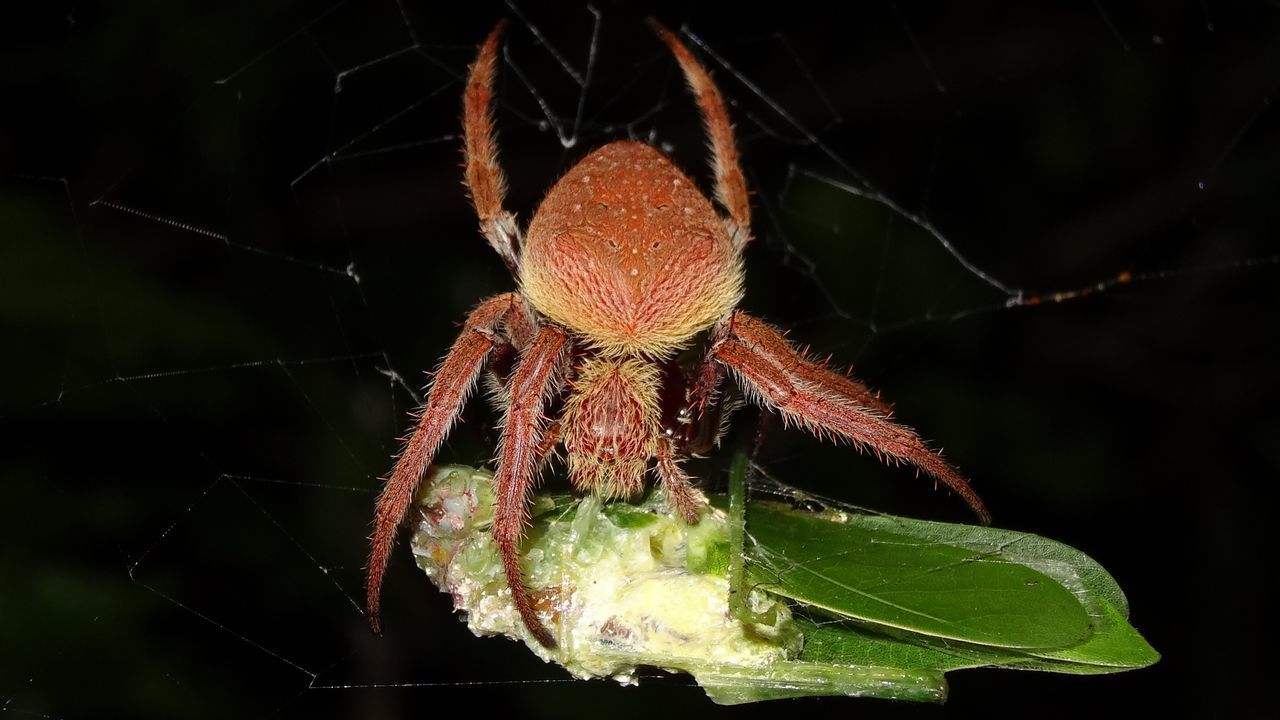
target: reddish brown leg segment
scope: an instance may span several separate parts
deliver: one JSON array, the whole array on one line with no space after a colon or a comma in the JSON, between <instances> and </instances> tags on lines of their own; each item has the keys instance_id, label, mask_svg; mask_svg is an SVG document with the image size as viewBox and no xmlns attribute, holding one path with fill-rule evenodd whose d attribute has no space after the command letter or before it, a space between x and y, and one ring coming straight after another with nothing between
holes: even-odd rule
<instances>
[{"instance_id":1,"label":"reddish brown leg segment","mask_svg":"<svg viewBox=\"0 0 1280 720\"><path fill-rule=\"evenodd\" d=\"M693 382L688 391L685 408L681 411L681 422L690 421L694 418L699 418L703 415L708 404L714 399L723 374L722 367L710 353L701 361L696 370ZM712 342L718 342L721 338L716 336ZM716 329L717 334L721 328Z\"/></svg>"},{"instance_id":2,"label":"reddish brown leg segment","mask_svg":"<svg viewBox=\"0 0 1280 720\"><path fill-rule=\"evenodd\" d=\"M818 435L842 438L895 462L907 461L961 495L984 523L990 523L990 516L983 503L962 475L927 446L913 431L890 420L864 404L856 383L851 388L849 379L818 366L800 356L774 328L741 312L736 312L728 319L727 334L712 349L713 355L736 375L753 401L778 411L788 420L804 427Z\"/></svg>"},{"instance_id":3,"label":"reddish brown leg segment","mask_svg":"<svg viewBox=\"0 0 1280 720\"><path fill-rule=\"evenodd\" d=\"M797 352L780 332L770 326L743 313L737 312L729 320L725 330L741 342L757 349L761 361L770 364L777 372L792 373L808 378L834 391L839 395L848 398L861 407L873 409L886 416L892 415L892 407L864 384L851 377L835 372Z\"/></svg>"},{"instance_id":4,"label":"reddish brown leg segment","mask_svg":"<svg viewBox=\"0 0 1280 720\"><path fill-rule=\"evenodd\" d=\"M541 644L550 649L556 642L535 614L519 563L519 545L527 519L527 497L540 465L539 451L543 432L543 412L547 399L558 387L564 375L568 348L568 337L562 329L548 326L542 329L524 353L511 377L508 387L510 399L504 422L503 436L494 483L497 490L497 506L493 529L493 535L501 556L514 603L526 626Z\"/></svg>"},{"instance_id":5,"label":"reddish brown leg segment","mask_svg":"<svg viewBox=\"0 0 1280 720\"><path fill-rule=\"evenodd\" d=\"M464 96L464 131L465 177L480 223L481 232L514 274L518 268L517 255L518 229L513 215L502 208L507 184L499 161L492 116L493 88L499 40L507 22L500 20L480 48L476 60L471 67Z\"/></svg>"},{"instance_id":6,"label":"reddish brown leg segment","mask_svg":"<svg viewBox=\"0 0 1280 720\"><path fill-rule=\"evenodd\" d=\"M671 442L666 438L660 438L657 442L656 469L668 498L671 509L691 525L699 522L702 499L692 485L689 477L680 467L675 458Z\"/></svg>"},{"instance_id":7,"label":"reddish brown leg segment","mask_svg":"<svg viewBox=\"0 0 1280 720\"><path fill-rule=\"evenodd\" d=\"M704 119L712 150L712 164L716 179L716 198L727 211L733 226L731 234L736 248L740 250L750 239L750 200L733 133L733 128L726 111L724 101L709 74L677 36L651 17L648 22L658 36L669 48L677 60Z\"/></svg>"},{"instance_id":8,"label":"reddish brown leg segment","mask_svg":"<svg viewBox=\"0 0 1280 720\"><path fill-rule=\"evenodd\" d=\"M505 341L497 333L512 312L525 313L523 303L517 293L506 293L486 300L473 311L466 321L462 332L448 353L434 379L416 428L404 447L377 503L366 585L369 622L375 632L380 632L380 593L384 575L397 532L425 470L463 407L490 352Z\"/></svg>"},{"instance_id":9,"label":"reddish brown leg segment","mask_svg":"<svg viewBox=\"0 0 1280 720\"><path fill-rule=\"evenodd\" d=\"M535 455L540 463L545 464L553 454L557 445L560 443L562 433L561 422L557 420L551 423L544 429L543 436L538 446L535 451Z\"/></svg>"}]
</instances>

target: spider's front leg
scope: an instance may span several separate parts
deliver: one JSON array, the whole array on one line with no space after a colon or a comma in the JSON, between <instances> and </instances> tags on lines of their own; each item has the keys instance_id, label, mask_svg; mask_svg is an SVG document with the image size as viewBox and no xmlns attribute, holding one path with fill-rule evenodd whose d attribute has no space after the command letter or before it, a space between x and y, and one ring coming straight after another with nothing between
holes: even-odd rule
<instances>
[{"instance_id":1,"label":"spider's front leg","mask_svg":"<svg viewBox=\"0 0 1280 720\"><path fill-rule=\"evenodd\" d=\"M570 345L566 333L558 327L547 326L541 329L521 357L508 383L509 400L505 415L497 471L493 480L497 491L497 507L492 532L501 557L514 603L526 626L540 643L547 648L555 647L555 641L536 615L524 581L519 562L519 546L528 517L527 502L529 492L540 468L545 404L559 388L567 369Z\"/></svg>"},{"instance_id":2,"label":"spider's front leg","mask_svg":"<svg viewBox=\"0 0 1280 720\"><path fill-rule=\"evenodd\" d=\"M458 416L492 351L509 343L499 334L504 330L516 338L521 334L510 331L528 325L527 309L518 293L506 293L485 300L468 317L460 334L434 377L427 400L412 436L406 443L377 503L366 585L369 622L375 632L380 632L380 595L382 582L397 532L426 469Z\"/></svg>"},{"instance_id":3,"label":"spider's front leg","mask_svg":"<svg viewBox=\"0 0 1280 720\"><path fill-rule=\"evenodd\" d=\"M809 360L795 350L776 329L742 312L733 312L717 330L717 338L710 355L734 374L754 402L778 411L789 421L806 428L817 435L842 438L895 462L908 462L949 487L964 499L985 525L991 518L981 500L964 477L925 444L914 431L887 418L888 406L861 384Z\"/></svg>"},{"instance_id":4,"label":"spider's front leg","mask_svg":"<svg viewBox=\"0 0 1280 720\"><path fill-rule=\"evenodd\" d=\"M697 524L701 516L701 510L706 502L705 498L695 489L690 478L678 464L672 442L669 438L664 437L657 440L657 447L655 457L655 467L660 480L667 495L671 509L691 525Z\"/></svg>"}]
</instances>

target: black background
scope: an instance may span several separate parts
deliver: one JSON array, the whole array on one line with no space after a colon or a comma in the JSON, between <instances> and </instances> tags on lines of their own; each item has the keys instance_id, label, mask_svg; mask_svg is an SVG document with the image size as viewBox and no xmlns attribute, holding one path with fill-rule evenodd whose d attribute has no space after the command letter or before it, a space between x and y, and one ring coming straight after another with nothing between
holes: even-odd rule
<instances>
[{"instance_id":1,"label":"black background","mask_svg":"<svg viewBox=\"0 0 1280 720\"><path fill-rule=\"evenodd\" d=\"M533 86L571 134L580 87L535 39L529 24L582 72L595 19L584 6L495 3L297 3L50 3L2 14L0 129L0 309L4 330L4 459L0 508L0 707L15 717L434 716L449 710L539 717L834 714L1079 716L1118 708L1227 716L1269 692L1266 586L1274 560L1263 493L1280 468L1275 339L1280 16L1274 4L849 3L839 18L821 3L597 3L601 33L576 144L566 149L527 88ZM757 211L746 306L860 373L971 476L1001 526L1040 533L1082 548L1113 572L1130 597L1133 622L1165 657L1153 669L1097 678L994 671L954 672L946 709L833 698L718 709L682 678L645 679L640 689L570 681L510 641L473 639L401 550L389 576L385 637L371 637L357 606L372 497L414 400L387 372L418 388L473 303L512 284L479 235L459 181L459 83L477 43L500 17L514 17L499 85L502 158L512 183L510 206L527 219L544 189L589 148L627 135L660 143L705 183L701 128L668 56L641 23L649 13L699 36L739 77L698 48L730 99ZM961 502L902 471L786 431L772 436L765 465L779 479L883 511L966 521ZM1026 294L1082 288L1129 270L1136 281L1071 303L1005 308L1008 296L967 270L908 218L811 178L856 185L863 176L909 212L922 214L978 268ZM494 441L492 413L477 403L443 454L446 460L482 463ZM715 482L723 459L696 466Z\"/></svg>"}]
</instances>

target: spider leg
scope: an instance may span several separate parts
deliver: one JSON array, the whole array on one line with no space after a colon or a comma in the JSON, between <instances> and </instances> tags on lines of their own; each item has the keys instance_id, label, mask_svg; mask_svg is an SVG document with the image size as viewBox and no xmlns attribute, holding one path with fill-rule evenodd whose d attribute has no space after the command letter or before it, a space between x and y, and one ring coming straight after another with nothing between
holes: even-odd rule
<instances>
[{"instance_id":1,"label":"spider leg","mask_svg":"<svg viewBox=\"0 0 1280 720\"><path fill-rule=\"evenodd\" d=\"M861 449L869 449L882 459L908 462L958 493L985 524L990 522L990 514L965 477L925 444L915 432L888 419L880 408L867 402L869 391L864 386L808 360L795 350L776 329L741 312L734 312L724 323L722 337L712 346L712 355L733 373L753 402L780 412L786 420L806 428L820 437L827 436L848 440Z\"/></svg>"},{"instance_id":2,"label":"spider leg","mask_svg":"<svg viewBox=\"0 0 1280 720\"><path fill-rule=\"evenodd\" d=\"M661 40L668 46L679 64L704 120L712 151L712 165L716 180L716 199L729 213L730 235L733 239L735 249L740 250L750 241L750 199L734 138L732 125L728 117L723 99L709 74L677 36L654 19L649 17L648 23Z\"/></svg>"},{"instance_id":3,"label":"spider leg","mask_svg":"<svg viewBox=\"0 0 1280 720\"><path fill-rule=\"evenodd\" d=\"M671 509L678 514L689 524L696 524L700 518L700 510L705 501L693 486L689 477L680 467L675 457L674 449L670 440L666 437L657 439L656 470L666 492Z\"/></svg>"},{"instance_id":4,"label":"spider leg","mask_svg":"<svg viewBox=\"0 0 1280 720\"><path fill-rule=\"evenodd\" d=\"M519 566L519 544L528 518L527 498L541 464L539 453L543 432L543 411L548 399L559 388L567 367L569 343L566 333L557 327L549 326L543 328L522 355L509 381L509 397L494 483L497 490L497 506L492 532L501 557L514 603L526 626L541 644L548 648L555 647L555 641L536 615Z\"/></svg>"},{"instance_id":5,"label":"spider leg","mask_svg":"<svg viewBox=\"0 0 1280 720\"><path fill-rule=\"evenodd\" d=\"M518 261L519 230L513 214L503 208L506 186L506 179L498 160L498 152L492 112L494 79L499 41L506 24L505 19L497 24L480 48L475 62L471 65L464 95L464 135L465 183L469 190L479 219L481 232L501 257L513 274L517 273Z\"/></svg>"},{"instance_id":6,"label":"spider leg","mask_svg":"<svg viewBox=\"0 0 1280 720\"><path fill-rule=\"evenodd\" d=\"M727 427L728 420L741 403L730 401L717 402L719 385L725 370L708 352L699 363L684 389L684 393L667 434L673 445L673 453L677 455L703 455L718 445Z\"/></svg>"},{"instance_id":7,"label":"spider leg","mask_svg":"<svg viewBox=\"0 0 1280 720\"><path fill-rule=\"evenodd\" d=\"M548 424L543 431L543 436L535 451L535 456L539 463L539 469L546 466L548 462L555 454L555 448L560 443L562 435L562 425L561 421L557 420Z\"/></svg>"},{"instance_id":8,"label":"spider leg","mask_svg":"<svg viewBox=\"0 0 1280 720\"><path fill-rule=\"evenodd\" d=\"M366 582L367 604L370 625L376 633L380 631L380 593L384 575L398 529L404 518L424 472L458 416L492 350L507 343L498 333L515 316L525 316L523 302L517 293L507 293L484 300L468 317L461 333L451 348L433 379L427 401L420 414L416 428L404 447L377 503Z\"/></svg>"},{"instance_id":9,"label":"spider leg","mask_svg":"<svg viewBox=\"0 0 1280 720\"><path fill-rule=\"evenodd\" d=\"M886 417L891 416L893 411L892 406L880 398L878 394L859 381L847 375L830 370L821 363L811 360L802 352L797 352L783 334L766 324L741 312L736 312L719 332L733 334L738 340L758 349L759 354L779 370L785 371L792 370L812 377L838 394L851 400L859 406L872 409ZM713 344L721 338L712 337Z\"/></svg>"},{"instance_id":10,"label":"spider leg","mask_svg":"<svg viewBox=\"0 0 1280 720\"><path fill-rule=\"evenodd\" d=\"M680 412L679 418L681 422L692 422L694 418L700 418L705 412L707 405L715 397L724 372L722 367L711 352L699 364L694 373L693 383L688 389L685 405ZM719 326L713 334L712 341L713 345L721 341L721 330Z\"/></svg>"}]
</instances>

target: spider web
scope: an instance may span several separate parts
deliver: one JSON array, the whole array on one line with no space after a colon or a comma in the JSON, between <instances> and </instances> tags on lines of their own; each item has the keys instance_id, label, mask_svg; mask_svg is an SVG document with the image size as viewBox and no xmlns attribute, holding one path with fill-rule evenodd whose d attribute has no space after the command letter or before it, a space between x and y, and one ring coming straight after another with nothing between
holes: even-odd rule
<instances>
[{"instance_id":1,"label":"spider web","mask_svg":"<svg viewBox=\"0 0 1280 720\"><path fill-rule=\"evenodd\" d=\"M460 85L478 42L499 17L511 17L498 88L502 160L512 184L508 205L527 221L543 191L589 149L622 137L654 143L706 183L704 137L675 65L640 22L644 12L608 2L550 8L511 2L444 11L414 0L230 9L70 7L9 21L19 59L42 71L16 80L15 145L0 145L7 201L20 241L8 252L11 378L5 414L17 443L7 486L6 655L0 675L0 708L16 716L137 715L393 715L455 700L535 714L576 714L600 701L635 715L701 699L686 679L654 672L637 691L571 681L510 642L473 640L403 554L393 563L382 639L366 630L361 588L371 505L424 381L469 308L512 282L479 236L459 179ZM866 378L976 479L999 516L1073 541L1074 519L1114 502L1099 518L1098 547L1115 549L1168 528L1129 517L1161 481L1127 477L1102 438L1155 415L1123 415L1088 432L1089 405L1151 402L1172 378L1221 365L1218 354L1275 357L1249 322L1275 303L1274 187L1279 149L1274 101L1280 76L1274 8L1193 7L1123 14L1106 4L1009 13L889 2L859 8L838 24L818 6L760 4L729 18L707 7L653 8L712 70L729 103L756 203L746 306ZM767 462L773 476L890 512L960 514L949 498L849 453L780 431ZM491 413L475 402L441 458L480 465L496 442ZM1206 356L1153 369L1149 387L1124 386L1142 371L1099 356L1132 357L1134 343ZM1238 389L1220 404L1210 390L1187 387L1194 408L1226 413L1258 407ZM1140 578L1142 556L1108 557ZM1052 681L1015 678L1029 698ZM1036 451L1009 450L1054 435ZM696 466L715 481L715 460Z\"/></svg>"}]
</instances>

